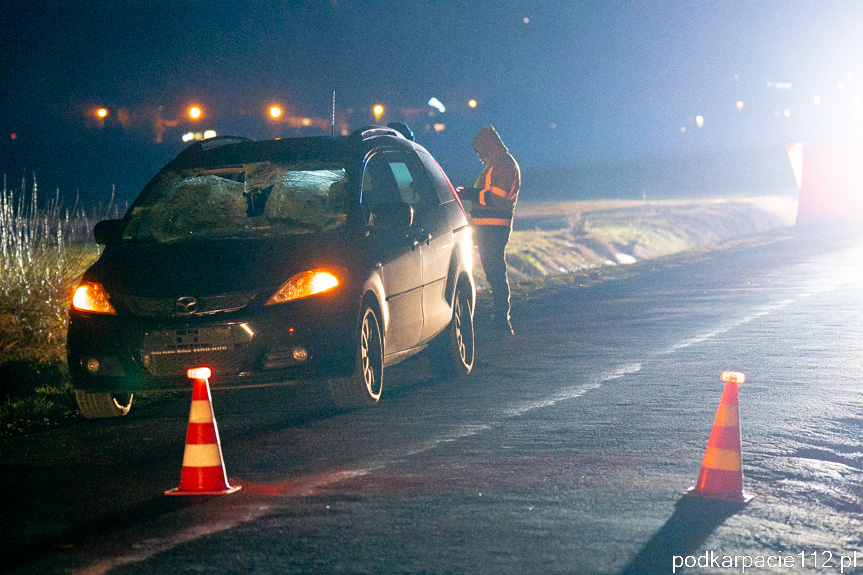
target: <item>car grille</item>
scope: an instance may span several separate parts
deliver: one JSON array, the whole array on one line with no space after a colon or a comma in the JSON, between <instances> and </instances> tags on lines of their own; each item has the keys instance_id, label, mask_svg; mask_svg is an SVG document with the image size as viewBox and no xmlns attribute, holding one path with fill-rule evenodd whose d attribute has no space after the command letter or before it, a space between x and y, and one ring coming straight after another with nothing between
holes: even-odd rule
<instances>
[{"instance_id":1,"label":"car grille","mask_svg":"<svg viewBox=\"0 0 863 575\"><path fill-rule=\"evenodd\" d=\"M196 315L204 315L236 311L246 307L257 293L234 293L195 298L196 308L190 313L184 305L182 299L187 301L192 298L151 298L131 296L122 297L128 308L133 314L142 316L169 317Z\"/></svg>"},{"instance_id":2,"label":"car grille","mask_svg":"<svg viewBox=\"0 0 863 575\"><path fill-rule=\"evenodd\" d=\"M253 336L238 324L148 332L144 336L142 348L142 363L149 373L157 377L178 377L185 376L186 370L192 367L206 366L211 368L215 376L221 375L234 375L249 369L252 362L250 342Z\"/></svg>"}]
</instances>

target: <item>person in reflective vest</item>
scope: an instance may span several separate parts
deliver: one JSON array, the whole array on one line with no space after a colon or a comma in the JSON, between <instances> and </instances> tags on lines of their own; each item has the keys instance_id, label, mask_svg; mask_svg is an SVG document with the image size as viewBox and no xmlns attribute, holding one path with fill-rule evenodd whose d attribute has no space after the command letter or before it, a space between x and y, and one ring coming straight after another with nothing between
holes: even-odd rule
<instances>
[{"instance_id":1,"label":"person in reflective vest","mask_svg":"<svg viewBox=\"0 0 863 575\"><path fill-rule=\"evenodd\" d=\"M471 202L471 223L474 230L474 239L479 251L480 259L493 296L493 322L496 328L506 334L513 335L510 319L510 290L507 275L505 251L512 229L512 220L521 184L520 168L493 126L485 126L473 140L472 145L485 166L473 187L458 188L460 197Z\"/></svg>"}]
</instances>

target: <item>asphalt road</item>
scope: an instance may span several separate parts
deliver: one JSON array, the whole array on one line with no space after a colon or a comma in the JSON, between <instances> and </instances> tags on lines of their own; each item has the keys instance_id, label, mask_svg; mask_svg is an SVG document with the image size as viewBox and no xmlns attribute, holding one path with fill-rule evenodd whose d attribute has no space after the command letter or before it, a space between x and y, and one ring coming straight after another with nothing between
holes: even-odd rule
<instances>
[{"instance_id":1,"label":"asphalt road","mask_svg":"<svg viewBox=\"0 0 863 575\"><path fill-rule=\"evenodd\" d=\"M167 498L162 493L179 482L188 412L188 395L143 405L121 420L99 421L0 442L0 479L3 489L0 569L31 573L648 573L672 573L679 562L690 573L863 573L863 232L832 230L791 230L717 251L634 266L624 279L543 291L513 302L516 337L504 340L481 333L475 372L463 380L435 381L422 357L388 371L385 398L374 408L343 413L329 407L326 396L310 386L213 393L228 476L243 489L228 496ZM756 497L746 506L719 504L682 495L695 481L722 391L721 370L745 371L748 380L740 389L744 488Z\"/></svg>"}]
</instances>

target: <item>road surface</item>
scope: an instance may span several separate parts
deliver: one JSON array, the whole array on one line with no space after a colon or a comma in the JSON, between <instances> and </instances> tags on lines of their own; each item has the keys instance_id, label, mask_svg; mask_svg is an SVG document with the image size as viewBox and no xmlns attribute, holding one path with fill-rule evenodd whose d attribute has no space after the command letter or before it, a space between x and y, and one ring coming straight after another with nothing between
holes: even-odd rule
<instances>
[{"instance_id":1,"label":"road surface","mask_svg":"<svg viewBox=\"0 0 863 575\"><path fill-rule=\"evenodd\" d=\"M0 569L31 573L672 573L863 573L863 232L832 230L789 230L715 251L633 266L623 279L547 290L514 301L515 338L499 339L480 333L476 371L464 380L435 381L424 358L414 358L389 372L385 398L371 409L341 412L329 407L325 396L309 386L213 393L228 476L243 489L224 497L168 498L161 493L178 484L190 397L144 404L122 420L96 421L1 442L0 471L4 494ZM740 395L744 489L756 497L746 506L721 504L683 495L696 480L722 391L719 372L730 369L747 373Z\"/></svg>"}]
</instances>

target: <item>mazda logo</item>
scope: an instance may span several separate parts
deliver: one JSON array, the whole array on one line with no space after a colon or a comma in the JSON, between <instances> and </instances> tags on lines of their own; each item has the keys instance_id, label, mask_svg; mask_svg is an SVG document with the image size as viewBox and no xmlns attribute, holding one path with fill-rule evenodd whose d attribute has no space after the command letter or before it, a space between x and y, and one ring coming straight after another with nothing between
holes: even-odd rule
<instances>
[{"instance_id":1,"label":"mazda logo","mask_svg":"<svg viewBox=\"0 0 863 575\"><path fill-rule=\"evenodd\" d=\"M195 314L198 310L198 302L196 298L192 297L182 297L177 300L176 305L176 313L183 315L188 315Z\"/></svg>"}]
</instances>

